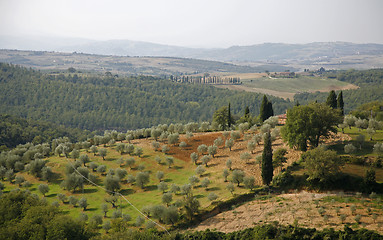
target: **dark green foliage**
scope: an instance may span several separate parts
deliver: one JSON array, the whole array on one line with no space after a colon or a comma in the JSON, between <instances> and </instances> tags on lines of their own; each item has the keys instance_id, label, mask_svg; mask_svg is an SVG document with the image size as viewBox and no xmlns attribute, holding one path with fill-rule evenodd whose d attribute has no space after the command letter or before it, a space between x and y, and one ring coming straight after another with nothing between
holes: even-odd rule
<instances>
[{"instance_id":1,"label":"dark green foliage","mask_svg":"<svg viewBox=\"0 0 383 240\"><path fill-rule=\"evenodd\" d=\"M74 129L56 125L55 124L41 121L28 120L21 118L4 114L0 114L0 147L3 146L10 148L16 147L17 145L22 144L29 142L36 144L40 144L44 142L49 142L53 139L66 136L71 140L74 141L85 139L94 135L88 131L83 131L79 129Z\"/></svg>"},{"instance_id":2,"label":"dark green foliage","mask_svg":"<svg viewBox=\"0 0 383 240\"><path fill-rule=\"evenodd\" d=\"M269 118L269 117L274 116L274 113L272 104L264 94L260 108L260 119L262 122Z\"/></svg>"},{"instance_id":3,"label":"dark green foliage","mask_svg":"<svg viewBox=\"0 0 383 240\"><path fill-rule=\"evenodd\" d=\"M343 92L341 91L338 96L337 99L337 108L341 110L341 114L344 115L344 103L343 96Z\"/></svg>"},{"instance_id":4,"label":"dark green foliage","mask_svg":"<svg viewBox=\"0 0 383 240\"><path fill-rule=\"evenodd\" d=\"M51 75L7 64L0 64L0 112L37 120L47 121L58 124L85 129L136 129L156 125L160 123L183 122L193 121L198 122L210 120L217 106L222 106L230 102L232 114L239 114L248 104L251 112L258 113L262 95L248 92L239 92L216 88L212 86L193 84L179 84L167 80L147 76L129 77L112 77L91 75L87 76L79 76L75 74L67 74ZM272 98L277 113L284 112L287 107L291 106L291 102L276 98Z\"/></svg>"},{"instance_id":5,"label":"dark green foliage","mask_svg":"<svg viewBox=\"0 0 383 240\"><path fill-rule=\"evenodd\" d=\"M374 118L378 121L383 121L383 101L372 101L374 102L370 102L363 104L356 109L355 109L352 111L351 112L352 115L358 118L365 119L369 119L372 114L373 119Z\"/></svg>"},{"instance_id":6,"label":"dark green foliage","mask_svg":"<svg viewBox=\"0 0 383 240\"><path fill-rule=\"evenodd\" d=\"M333 90L331 91L330 91L329 95L326 101L326 104L333 109L336 109L337 107L337 98L336 94L334 90Z\"/></svg>"},{"instance_id":7,"label":"dark green foliage","mask_svg":"<svg viewBox=\"0 0 383 240\"><path fill-rule=\"evenodd\" d=\"M376 173L375 169L371 168L366 170L365 177L363 183L363 189L365 193L370 193L374 191L376 191L377 186L376 177Z\"/></svg>"},{"instance_id":8,"label":"dark green foliage","mask_svg":"<svg viewBox=\"0 0 383 240\"><path fill-rule=\"evenodd\" d=\"M113 194L121 188L120 183L120 178L114 175L107 175L104 181L104 185L109 194Z\"/></svg>"},{"instance_id":9,"label":"dark green foliage","mask_svg":"<svg viewBox=\"0 0 383 240\"><path fill-rule=\"evenodd\" d=\"M305 239L361 239L378 240L382 239L382 235L378 234L377 232L364 229L353 230L347 226L342 230L327 229L321 230L317 230L313 228L303 228L291 225L285 226L274 224L264 224L252 228L248 228L244 230L228 233L219 232L208 229L204 231L194 231L196 232L189 231L182 233L172 233L169 235L163 232L155 231L134 231L130 230L123 232L112 232L102 237L102 239L108 240L117 239L130 239L153 240L168 240L172 239L183 240L195 240L199 239L206 240L236 240L259 239L266 239L273 240L282 239L286 240Z\"/></svg>"},{"instance_id":10,"label":"dark green foliage","mask_svg":"<svg viewBox=\"0 0 383 240\"><path fill-rule=\"evenodd\" d=\"M228 107L224 106L218 109L218 110L214 112L213 117L213 122L216 122L222 131L226 130L231 124L228 117L231 117L231 113L230 115L229 112Z\"/></svg>"},{"instance_id":11,"label":"dark green foliage","mask_svg":"<svg viewBox=\"0 0 383 240\"><path fill-rule=\"evenodd\" d=\"M263 182L265 185L269 185L272 180L273 176L273 161L272 144L271 139L270 132L266 132L264 139L264 147L262 155L261 169L261 173Z\"/></svg>"},{"instance_id":12,"label":"dark green foliage","mask_svg":"<svg viewBox=\"0 0 383 240\"><path fill-rule=\"evenodd\" d=\"M85 228L82 224L67 216L63 216L56 207L49 205L45 202L25 191L13 191L0 197L0 239L89 239L92 235Z\"/></svg>"},{"instance_id":13,"label":"dark green foliage","mask_svg":"<svg viewBox=\"0 0 383 240\"><path fill-rule=\"evenodd\" d=\"M274 169L280 167L280 171L282 171L283 165L283 164L287 162L287 157L284 156L287 154L287 149L283 148L279 148L274 152L273 161L273 167Z\"/></svg>"},{"instance_id":14,"label":"dark green foliage","mask_svg":"<svg viewBox=\"0 0 383 240\"><path fill-rule=\"evenodd\" d=\"M231 113L231 105L229 102L228 106L227 117L227 123L229 130L231 127L231 126L234 122L234 120Z\"/></svg>"},{"instance_id":15,"label":"dark green foliage","mask_svg":"<svg viewBox=\"0 0 383 240\"><path fill-rule=\"evenodd\" d=\"M302 154L302 159L305 168L305 172L308 176L307 180L314 185L317 183L321 186L325 186L327 184L331 185L331 181L340 173L341 168L344 164L343 160L337 155L335 151L328 150L324 150L323 148L319 147Z\"/></svg>"},{"instance_id":16,"label":"dark green foliage","mask_svg":"<svg viewBox=\"0 0 383 240\"><path fill-rule=\"evenodd\" d=\"M320 136L327 138L331 132L336 133L337 131L336 125L342 122L342 117L339 111L331 108L324 104L314 103L306 106L296 106L287 111L287 120L285 125L282 129L282 137L289 142L290 147L298 147L299 150L306 151L308 142L315 147L319 145Z\"/></svg>"}]
</instances>

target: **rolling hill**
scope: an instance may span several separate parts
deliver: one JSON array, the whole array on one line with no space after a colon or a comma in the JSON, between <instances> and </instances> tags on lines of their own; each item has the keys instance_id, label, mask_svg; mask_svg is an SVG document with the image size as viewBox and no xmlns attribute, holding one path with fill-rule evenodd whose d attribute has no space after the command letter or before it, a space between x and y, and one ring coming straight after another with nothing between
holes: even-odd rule
<instances>
[{"instance_id":1,"label":"rolling hill","mask_svg":"<svg viewBox=\"0 0 383 240\"><path fill-rule=\"evenodd\" d=\"M0 36L0 49L7 49L31 50L40 51L77 52L81 53L120 56L139 56L188 58L228 62L235 62L258 66L267 65L269 68L276 64L286 66L302 69L306 68L315 69L323 66L334 69L347 69L351 68L362 69L379 67L383 67L383 44L365 43L361 44L345 42L318 42L302 44L267 43L244 46L234 46L227 48L195 48L175 46L146 42L126 40L117 40L99 41L83 39L75 39L53 38L40 39L31 37L25 38L17 38L6 36Z\"/></svg>"}]
</instances>

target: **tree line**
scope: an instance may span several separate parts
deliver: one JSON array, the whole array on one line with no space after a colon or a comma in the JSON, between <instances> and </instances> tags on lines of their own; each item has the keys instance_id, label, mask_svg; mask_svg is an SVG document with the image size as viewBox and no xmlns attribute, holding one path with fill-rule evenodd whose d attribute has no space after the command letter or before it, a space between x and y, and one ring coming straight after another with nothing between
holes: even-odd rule
<instances>
[{"instance_id":1,"label":"tree line","mask_svg":"<svg viewBox=\"0 0 383 240\"><path fill-rule=\"evenodd\" d=\"M0 151L8 149L13 148L20 144L24 144L28 142L35 144L39 144L49 142L55 138L64 137L68 137L72 141L82 141L96 134L85 130L70 128L62 126L47 122L28 120L18 117L13 116L6 114L0 114Z\"/></svg>"},{"instance_id":2,"label":"tree line","mask_svg":"<svg viewBox=\"0 0 383 240\"><path fill-rule=\"evenodd\" d=\"M211 76L207 74L203 75L205 76L175 76L171 75L170 78L171 81L182 83L186 83L203 84L241 84L240 78L234 77L229 77Z\"/></svg>"}]
</instances>

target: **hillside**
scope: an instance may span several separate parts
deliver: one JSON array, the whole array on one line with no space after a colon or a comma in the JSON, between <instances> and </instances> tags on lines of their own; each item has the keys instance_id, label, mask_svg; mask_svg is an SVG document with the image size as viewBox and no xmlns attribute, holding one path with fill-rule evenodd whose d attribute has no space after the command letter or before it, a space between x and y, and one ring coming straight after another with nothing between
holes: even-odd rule
<instances>
[{"instance_id":1,"label":"hillside","mask_svg":"<svg viewBox=\"0 0 383 240\"><path fill-rule=\"evenodd\" d=\"M207 219L191 229L195 230L214 229L223 232L231 232L276 221L282 226L290 224L321 229L329 227L340 229L348 222L354 230L362 227L382 233L382 220L381 195L344 194L342 190L325 193L301 193L297 190L293 193L281 193L279 188L270 188L278 192L270 194L261 187L260 167L256 157L262 152L263 143L258 144L248 160L242 159L243 153L249 152L247 145L262 128L247 131L236 140L231 150L218 143L217 153L205 164L203 159L205 155L201 153L195 165L190 158L190 152L201 152L197 149L203 144L211 146L219 136L224 140L235 134L228 132L193 132L192 137L181 133L176 144L170 142L171 137L159 139L159 147L153 148L154 137L141 138L142 131L131 131L125 135L134 134L138 139L120 141L117 133L107 133L89 140L98 146L94 149L82 144L68 144L64 138L52 142L52 149L57 146L55 153L50 156L44 156L45 167L50 168L50 174L42 173L47 170L38 168L30 152L39 152L40 146L25 145L1 155L0 162L23 152L23 162L30 162L24 170L17 170L12 178L7 173L2 182L6 194L17 188L27 189L45 199L50 204L57 206L70 216L90 223L97 216L105 216L95 228L99 232L105 233L108 229L97 226L110 222L124 226L121 230L115 225L111 225L112 233L124 232L124 229L136 229L139 213L130 204L169 229L173 223L167 218L162 219L154 206L162 206L164 212L174 206L179 213L174 221L188 222L187 212L182 207L185 200L185 185L190 182L193 186L190 191L200 203L198 219ZM288 148L287 161L282 168L286 169L293 166L295 176L302 176L302 169L296 169L301 153L290 148L277 136L272 149ZM255 181L251 191L247 182L236 182L234 177L234 170L243 170L246 176L253 176ZM338 134L327 141L328 146L341 142L354 142L348 135ZM346 164L345 169L352 167L361 169L350 171L350 175L363 178L363 166L351 162ZM83 181L70 184L69 178L81 174L92 180L92 184ZM141 187L138 178L141 173L148 173L149 179ZM64 154L58 151L60 140L64 146L75 146ZM383 174L382 169L377 168L376 179L378 183L383 183ZM228 168L227 159L232 159L227 182L222 173ZM110 176L119 176L119 186L107 184L114 178ZM119 192L121 197L113 201L115 195L108 193L109 188ZM172 195L169 208L163 198L166 193ZM49 190L42 194L39 189L41 184L48 184ZM88 156L87 161L80 160L74 155L77 147L79 156ZM100 144L99 137L118 140ZM19 168L21 159L14 158L13 164ZM382 131L380 130L375 140L382 142ZM87 204L84 208L79 201L85 197ZM214 201L208 197L213 193L218 197ZM169 146L169 151L160 151L164 146ZM274 170L276 176L280 173L281 167ZM150 228L150 222L146 220L146 228ZM232 191L228 186L235 182ZM201 167L206 171L196 172ZM358 220L353 219L358 215L362 217ZM180 142L185 142L187 146L181 146ZM133 146L133 150L128 152L129 146ZM205 186L204 179L209 179ZM341 184L350 185L349 181ZM179 191L174 186L180 187Z\"/></svg>"},{"instance_id":2,"label":"hillside","mask_svg":"<svg viewBox=\"0 0 383 240\"><path fill-rule=\"evenodd\" d=\"M29 142L35 144L40 144L45 142L49 142L53 139L61 137L68 137L72 141L76 141L85 140L89 137L91 137L96 134L85 131L78 129L74 129L56 125L48 122L44 122L29 120L5 114L0 114L0 149L3 150L9 148L13 148L20 144L25 144Z\"/></svg>"},{"instance_id":3,"label":"hillside","mask_svg":"<svg viewBox=\"0 0 383 240\"><path fill-rule=\"evenodd\" d=\"M183 84L172 82L167 79L157 78L148 76L126 77L119 77L110 75L78 74L47 74L21 67L5 64L0 64L0 113L4 113L35 120L48 121L57 124L71 127L91 130L116 129L136 129L160 124L180 122L184 123L193 121L197 122L210 121L215 110L230 103L234 114L242 115L241 111L248 105L252 114L258 115L260 105L263 95L255 93L241 92L219 89L211 86L194 84ZM279 98L270 97L276 114L282 113L293 103Z\"/></svg>"},{"instance_id":4,"label":"hillside","mask_svg":"<svg viewBox=\"0 0 383 240\"><path fill-rule=\"evenodd\" d=\"M282 64L259 64L253 67L244 65L237 65L229 63L220 62L187 58L161 56L157 57L139 56L101 55L81 53L76 51L69 53L41 51L24 51L0 49L0 62L10 63L39 69L52 71L57 70L66 70L71 67L88 72L104 73L110 70L113 74L128 75L143 75L162 76L190 74L201 74L206 73L215 74L263 72L267 70L270 71L284 71L289 68L293 72L296 68L286 66Z\"/></svg>"},{"instance_id":5,"label":"hillside","mask_svg":"<svg viewBox=\"0 0 383 240\"><path fill-rule=\"evenodd\" d=\"M268 43L259 44L244 46L233 46L226 48L195 48L175 46L146 42L126 40L119 40L97 41L85 39L74 39L58 38L36 39L32 37L26 38L17 38L6 36L1 36L0 41L0 48L5 49L13 49L43 51L78 52L93 54L124 56L144 56L193 58L229 62L255 63L256 62L272 67L272 62L282 64L287 64L292 67L294 65L299 65L303 68L319 68L321 65L327 68L342 69L354 68L361 69L379 67L383 67L383 45L370 43L360 44L345 42L317 42L302 44Z\"/></svg>"},{"instance_id":6,"label":"hillside","mask_svg":"<svg viewBox=\"0 0 383 240\"><path fill-rule=\"evenodd\" d=\"M369 70L362 70L358 71L354 70L331 72L331 71L324 75L329 79L336 79L341 82L346 83L352 84L358 86L358 89L346 90L343 91L343 96L345 100L345 111L348 112L354 109L363 104L374 101L383 101L383 69L371 69ZM304 104L315 101L321 102L325 102L328 95L328 93L321 92L317 92L309 93L299 93L294 96L294 100L300 102L298 103Z\"/></svg>"}]
</instances>

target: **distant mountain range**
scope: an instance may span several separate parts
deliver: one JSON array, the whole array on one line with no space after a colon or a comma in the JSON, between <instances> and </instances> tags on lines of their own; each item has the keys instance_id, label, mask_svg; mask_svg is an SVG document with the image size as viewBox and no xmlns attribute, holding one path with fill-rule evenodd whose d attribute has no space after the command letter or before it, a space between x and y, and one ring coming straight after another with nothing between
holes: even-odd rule
<instances>
[{"instance_id":1,"label":"distant mountain range","mask_svg":"<svg viewBox=\"0 0 383 240\"><path fill-rule=\"evenodd\" d=\"M312 69L322 67L337 69L358 68L360 69L383 67L383 44L359 44L344 42L319 42L303 44L267 43L248 46L234 46L227 48L194 48L174 46L145 42L125 40L119 40L97 41L84 39L66 38L44 38L30 37L20 38L0 36L0 49L10 49L43 51L72 52L104 55L127 56L175 57L180 58L188 58L219 61L250 65L255 64L275 64L294 67L302 69L306 67Z\"/></svg>"},{"instance_id":2,"label":"distant mountain range","mask_svg":"<svg viewBox=\"0 0 383 240\"><path fill-rule=\"evenodd\" d=\"M125 56L156 56L177 57L192 58L223 61L249 62L266 61L306 60L329 58L334 58L358 55L383 55L383 44L359 44L344 42L321 42L301 44L267 43L248 46L234 46L227 48L192 48L166 45L147 42L124 40L119 40L97 41L84 39L66 38L42 38L31 37L20 38L0 36L0 48L5 49L31 50L69 52L78 52L94 54Z\"/></svg>"}]
</instances>

